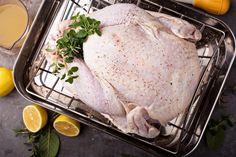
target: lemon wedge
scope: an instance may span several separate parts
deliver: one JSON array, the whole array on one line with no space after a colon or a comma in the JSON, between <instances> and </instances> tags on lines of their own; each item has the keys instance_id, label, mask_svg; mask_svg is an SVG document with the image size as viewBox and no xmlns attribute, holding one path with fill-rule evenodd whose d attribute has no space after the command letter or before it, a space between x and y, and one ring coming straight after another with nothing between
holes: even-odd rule
<instances>
[{"instance_id":1,"label":"lemon wedge","mask_svg":"<svg viewBox=\"0 0 236 157\"><path fill-rule=\"evenodd\" d=\"M79 135L80 131L80 124L79 122L72 119L64 115L59 115L61 116L58 116L55 120L53 124L53 126L57 132L61 133L61 134L66 136L73 137Z\"/></svg>"},{"instance_id":2,"label":"lemon wedge","mask_svg":"<svg viewBox=\"0 0 236 157\"><path fill-rule=\"evenodd\" d=\"M35 104L36 105L30 105L26 106L23 110L23 121L27 129L31 132L37 132L45 126L47 122L48 118L47 112L44 108L40 106Z\"/></svg>"},{"instance_id":3,"label":"lemon wedge","mask_svg":"<svg viewBox=\"0 0 236 157\"><path fill-rule=\"evenodd\" d=\"M6 68L2 67L0 67L0 97L2 97L8 95L14 88L13 78L12 75L12 71Z\"/></svg>"}]
</instances>

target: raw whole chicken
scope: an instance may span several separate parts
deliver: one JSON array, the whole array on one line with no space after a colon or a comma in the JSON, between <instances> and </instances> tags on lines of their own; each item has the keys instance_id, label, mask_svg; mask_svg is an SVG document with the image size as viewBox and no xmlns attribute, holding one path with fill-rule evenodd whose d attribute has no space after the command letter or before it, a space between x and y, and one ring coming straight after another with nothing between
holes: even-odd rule
<instances>
[{"instance_id":1,"label":"raw whole chicken","mask_svg":"<svg viewBox=\"0 0 236 157\"><path fill-rule=\"evenodd\" d=\"M101 22L100 28L102 35L91 35L83 45L84 55L84 60L80 59L76 59L67 66L72 67L76 65L79 69L77 73L80 76L71 84L65 82L65 88L73 94L75 98L79 99L109 119L114 125L125 133L133 133L148 138L154 138L161 132L153 124L157 123L164 124L171 120L183 112L189 105L199 80L200 72L200 66L196 48L194 42L201 39L201 33L194 26L183 20L160 13L148 12L132 4L115 4L87 15ZM63 21L59 26L56 33L59 37L65 28L69 27L70 21ZM52 59L49 53L45 53L49 63ZM50 42L57 42L53 38Z\"/></svg>"}]
</instances>

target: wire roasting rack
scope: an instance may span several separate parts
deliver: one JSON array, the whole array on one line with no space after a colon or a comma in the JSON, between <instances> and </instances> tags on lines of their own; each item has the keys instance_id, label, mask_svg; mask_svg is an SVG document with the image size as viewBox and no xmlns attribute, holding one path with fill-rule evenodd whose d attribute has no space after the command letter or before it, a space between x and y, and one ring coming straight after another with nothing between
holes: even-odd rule
<instances>
[{"instance_id":1,"label":"wire roasting rack","mask_svg":"<svg viewBox=\"0 0 236 157\"><path fill-rule=\"evenodd\" d=\"M75 118L88 125L96 128L127 142L137 146L151 153L165 153L178 156L183 155L187 155L195 149L201 139L206 126L216 103L235 57L235 39L230 29L221 21L210 16L179 3L165 0L80 0L67 1L61 0L44 0L34 22L29 35L19 55L15 65L14 81L19 92L26 98L32 101L36 102L49 109ZM202 40L196 42L199 60L201 67L201 78L191 102L188 108L185 112L163 126L159 126L161 130L161 135L153 139L148 139L132 134L125 134L115 127L108 120L79 100L75 99L69 92L64 89L63 84L58 77L52 74L50 67L41 51L50 33L58 23L58 21L68 19L77 12L84 13L92 12L115 3L133 3L146 10L165 13L175 17L181 18L195 25L202 32Z\"/></svg>"}]
</instances>

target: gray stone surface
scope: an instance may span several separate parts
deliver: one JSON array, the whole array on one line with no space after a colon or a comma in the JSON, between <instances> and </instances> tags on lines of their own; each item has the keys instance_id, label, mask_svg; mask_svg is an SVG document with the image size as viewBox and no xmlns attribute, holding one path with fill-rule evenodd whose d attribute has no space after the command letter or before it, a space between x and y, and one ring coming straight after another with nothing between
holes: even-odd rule
<instances>
[{"instance_id":1,"label":"gray stone surface","mask_svg":"<svg viewBox=\"0 0 236 157\"><path fill-rule=\"evenodd\" d=\"M134 157L153 157L149 154L140 149L116 139L92 128L82 125L81 128L81 135L75 138L71 138L60 136L61 143L61 147L58 156L61 157L76 157L80 156L89 157L120 157L125 156L121 154L127 154ZM14 129L23 127L22 116L22 110L24 106L31 103L27 101L18 94L16 90L6 97L0 98L0 157L26 157L30 155L27 148L24 144L25 138L21 137L15 137L13 130ZM213 157L224 157L222 156L232 157L236 156L236 126L226 130L226 135L224 144L220 149L216 151L212 151L207 148L204 140L202 140L200 144L194 152L189 156L194 157L206 156ZM231 0L231 10L227 15L219 17L229 25L236 35L236 1ZM227 102L227 112L232 114L236 119L236 95L229 93L226 98ZM9 56L0 53L0 67L2 66L12 68L16 56ZM235 62L226 83L226 93L230 88L231 86L236 85L236 64ZM214 114L216 114L221 111L216 110Z\"/></svg>"}]
</instances>

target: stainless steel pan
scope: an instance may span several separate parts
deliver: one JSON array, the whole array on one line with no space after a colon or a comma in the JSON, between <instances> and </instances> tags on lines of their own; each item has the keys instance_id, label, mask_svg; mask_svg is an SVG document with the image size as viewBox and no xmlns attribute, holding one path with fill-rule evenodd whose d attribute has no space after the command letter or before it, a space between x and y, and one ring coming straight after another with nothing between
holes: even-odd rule
<instances>
[{"instance_id":1,"label":"stainless steel pan","mask_svg":"<svg viewBox=\"0 0 236 157\"><path fill-rule=\"evenodd\" d=\"M228 26L220 20L181 4L173 1L161 0L87 0L75 1L77 4L70 1L58 0L46 0L43 1L31 28L29 35L16 61L14 69L14 79L17 90L27 99L42 105L44 107L59 113L65 114L90 126L94 127L120 139L137 146L151 153L165 153L180 156L188 155L196 148L202 137L204 131L218 99L235 57L235 39L233 34ZM85 13L93 11L115 3L125 3L133 3L144 9L168 14L188 21L196 26L201 31L203 36L202 40L196 43L198 51L199 59L201 66L202 76L191 103L186 111L171 121L165 126L160 126L161 131L161 135L153 139L146 139L133 134L125 134L112 125L108 120L98 113L89 108L87 105L76 99L66 91L58 78L52 74L48 64L41 52L43 46L47 40L48 35L58 21L70 18L74 13L79 11Z\"/></svg>"}]
</instances>

